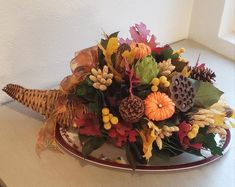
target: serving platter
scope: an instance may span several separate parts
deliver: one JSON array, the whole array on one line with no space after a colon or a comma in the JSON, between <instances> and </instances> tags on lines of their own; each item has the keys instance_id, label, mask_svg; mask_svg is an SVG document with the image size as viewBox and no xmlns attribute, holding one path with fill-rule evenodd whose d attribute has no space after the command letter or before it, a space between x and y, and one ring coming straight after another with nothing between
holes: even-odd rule
<instances>
[{"instance_id":1,"label":"serving platter","mask_svg":"<svg viewBox=\"0 0 235 187\"><path fill-rule=\"evenodd\" d=\"M55 133L55 137L58 145L65 151L76 158L82 159L93 164L94 164L106 167L124 170L133 170L126 160L124 150L116 147L110 144L105 144L100 148L92 152L91 155L85 158L81 152L82 147L79 141L78 135L73 132L69 132L68 130L61 128L59 124L57 124ZM168 160L159 159L147 165L137 165L135 171L171 171L189 169L205 165L215 161L222 157L218 155L215 156L211 155L209 151L204 149L200 152L205 156L203 157L194 155L187 153L183 153L177 156L172 157ZM218 145L224 149L223 156L228 150L230 145L231 135L229 130L227 130L227 135L223 139L216 135L216 141ZM121 157L121 162L119 161Z\"/></svg>"}]
</instances>

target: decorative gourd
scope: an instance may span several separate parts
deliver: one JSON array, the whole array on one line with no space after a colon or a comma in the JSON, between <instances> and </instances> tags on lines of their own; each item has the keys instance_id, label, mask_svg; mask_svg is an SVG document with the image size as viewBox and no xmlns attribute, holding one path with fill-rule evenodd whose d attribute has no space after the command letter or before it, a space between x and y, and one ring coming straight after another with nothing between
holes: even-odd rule
<instances>
[{"instance_id":1,"label":"decorative gourd","mask_svg":"<svg viewBox=\"0 0 235 187\"><path fill-rule=\"evenodd\" d=\"M175 105L171 99L164 93L158 92L154 92L150 94L149 94L145 100L145 114L150 120L159 121L164 120L169 118L174 114L175 110Z\"/></svg>"},{"instance_id":2,"label":"decorative gourd","mask_svg":"<svg viewBox=\"0 0 235 187\"><path fill-rule=\"evenodd\" d=\"M151 54L151 48L145 44L143 43L138 43L132 42L130 46L134 56L137 59L141 59Z\"/></svg>"}]
</instances>

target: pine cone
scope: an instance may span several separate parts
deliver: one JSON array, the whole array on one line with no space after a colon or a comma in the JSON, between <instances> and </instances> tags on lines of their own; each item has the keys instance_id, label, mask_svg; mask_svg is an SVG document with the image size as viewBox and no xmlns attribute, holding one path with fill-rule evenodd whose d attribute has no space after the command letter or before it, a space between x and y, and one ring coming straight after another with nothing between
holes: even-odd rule
<instances>
[{"instance_id":1,"label":"pine cone","mask_svg":"<svg viewBox=\"0 0 235 187\"><path fill-rule=\"evenodd\" d=\"M140 119L144 114L144 102L140 98L136 96L131 96L133 97L127 97L122 100L119 107L119 111L124 121L132 123L134 123L140 120Z\"/></svg>"},{"instance_id":2,"label":"pine cone","mask_svg":"<svg viewBox=\"0 0 235 187\"><path fill-rule=\"evenodd\" d=\"M171 75L171 73L175 68L176 67L172 65L171 60L171 59L166 60L168 61L163 60L165 61L159 63L158 65L160 70L159 73L159 75L164 76L168 76L170 73Z\"/></svg>"},{"instance_id":3,"label":"pine cone","mask_svg":"<svg viewBox=\"0 0 235 187\"><path fill-rule=\"evenodd\" d=\"M170 87L171 98L174 102L176 106L180 111L185 112L191 108L194 104L195 91L191 83L187 78L180 74L176 74L176 75L172 77L172 81Z\"/></svg>"},{"instance_id":4,"label":"pine cone","mask_svg":"<svg viewBox=\"0 0 235 187\"><path fill-rule=\"evenodd\" d=\"M215 81L215 77L216 77L215 73L210 69L203 66L196 66L194 67L190 67L191 72L190 74L190 78L197 79L195 80L200 80L204 82L208 82L211 83Z\"/></svg>"}]
</instances>

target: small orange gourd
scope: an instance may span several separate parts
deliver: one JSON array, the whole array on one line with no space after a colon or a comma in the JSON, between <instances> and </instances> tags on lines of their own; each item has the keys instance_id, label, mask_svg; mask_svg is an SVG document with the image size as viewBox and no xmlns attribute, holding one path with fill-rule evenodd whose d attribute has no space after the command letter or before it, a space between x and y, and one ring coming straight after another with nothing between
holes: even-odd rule
<instances>
[{"instance_id":1,"label":"small orange gourd","mask_svg":"<svg viewBox=\"0 0 235 187\"><path fill-rule=\"evenodd\" d=\"M134 57L137 59L141 59L151 54L151 48L147 45L143 43L140 43L132 42L130 46L131 48L131 52L132 52Z\"/></svg>"},{"instance_id":2,"label":"small orange gourd","mask_svg":"<svg viewBox=\"0 0 235 187\"><path fill-rule=\"evenodd\" d=\"M145 100L145 115L151 120L157 121L161 121L169 118L174 114L175 110L175 105L171 99L164 93L158 92L154 92L150 94L149 94Z\"/></svg>"}]
</instances>

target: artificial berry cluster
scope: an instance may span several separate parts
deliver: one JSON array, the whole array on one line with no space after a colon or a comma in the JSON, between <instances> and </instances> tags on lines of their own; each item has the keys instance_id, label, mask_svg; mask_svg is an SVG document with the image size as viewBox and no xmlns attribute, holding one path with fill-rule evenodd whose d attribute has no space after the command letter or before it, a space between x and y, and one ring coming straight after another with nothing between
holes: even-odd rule
<instances>
[{"instance_id":1,"label":"artificial berry cluster","mask_svg":"<svg viewBox=\"0 0 235 187\"><path fill-rule=\"evenodd\" d=\"M118 124L119 121L118 118L111 113L110 112L108 108L106 107L105 106L102 110L102 119L104 124L104 128L107 130L111 129L112 125L114 125Z\"/></svg>"},{"instance_id":2,"label":"artificial berry cluster","mask_svg":"<svg viewBox=\"0 0 235 187\"><path fill-rule=\"evenodd\" d=\"M152 83L151 81L152 85L151 89L153 92L157 92L158 90L158 88L159 86L168 87L170 86L170 82L168 81L166 76L162 76L159 78L153 78Z\"/></svg>"}]
</instances>

